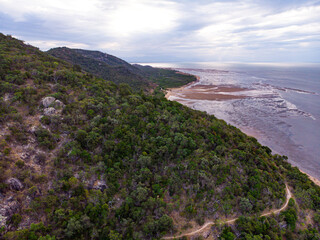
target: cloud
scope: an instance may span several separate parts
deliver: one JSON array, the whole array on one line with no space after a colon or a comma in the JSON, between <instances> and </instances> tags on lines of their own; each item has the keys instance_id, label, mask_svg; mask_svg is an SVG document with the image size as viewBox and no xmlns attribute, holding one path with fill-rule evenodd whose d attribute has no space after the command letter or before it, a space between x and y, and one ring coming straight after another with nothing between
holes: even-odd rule
<instances>
[{"instance_id":1,"label":"cloud","mask_svg":"<svg viewBox=\"0 0 320 240\"><path fill-rule=\"evenodd\" d=\"M44 49L61 45L72 47L101 50L132 61L142 61L146 59L156 61L160 59L166 61L246 61L250 60L277 61L281 49L281 59L293 60L298 61L320 61L313 53L319 51L320 33L320 4L316 1L283 0L280 4L277 0L261 1L245 0L215 1L201 0L197 1L185 0L159 0L155 1L139 0L67 0L0 0L0 31L19 36L26 41ZM299 52L297 48L305 50Z\"/></svg>"},{"instance_id":2,"label":"cloud","mask_svg":"<svg viewBox=\"0 0 320 240\"><path fill-rule=\"evenodd\" d=\"M45 41L37 40L29 41L26 42L26 43L31 45L36 46L42 49L49 49L63 46L71 48L85 48L83 49L90 47L86 44L82 43L71 42L65 41L54 41L47 40ZM21 37L17 36L13 36L19 39L21 39Z\"/></svg>"}]
</instances>

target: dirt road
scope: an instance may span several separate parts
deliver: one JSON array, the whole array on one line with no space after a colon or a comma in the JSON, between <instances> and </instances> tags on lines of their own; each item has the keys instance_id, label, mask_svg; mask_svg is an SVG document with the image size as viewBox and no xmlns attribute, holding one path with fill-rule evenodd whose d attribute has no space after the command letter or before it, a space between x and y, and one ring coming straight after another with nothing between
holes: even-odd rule
<instances>
[{"instance_id":1,"label":"dirt road","mask_svg":"<svg viewBox=\"0 0 320 240\"><path fill-rule=\"evenodd\" d=\"M163 237L162 239L176 239L180 238L184 236L191 236L199 233L206 229L209 226L216 224L215 222L211 221L210 221L206 223L198 229L194 231L187 233L182 234L175 236L171 236ZM268 216L274 214L276 214L284 210L288 205L289 201L292 196L292 194L289 189L287 183L286 186L286 201L284 205L279 209L275 209L271 210L266 213L265 213L260 216ZM223 222L223 223L228 224L234 223L238 218L234 218L229 220Z\"/></svg>"}]
</instances>

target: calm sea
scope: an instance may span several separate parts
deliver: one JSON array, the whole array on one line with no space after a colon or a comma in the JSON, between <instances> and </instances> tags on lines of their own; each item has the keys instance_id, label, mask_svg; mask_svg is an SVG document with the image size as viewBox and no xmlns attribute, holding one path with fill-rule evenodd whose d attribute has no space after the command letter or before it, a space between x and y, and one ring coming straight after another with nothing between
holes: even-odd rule
<instances>
[{"instance_id":1,"label":"calm sea","mask_svg":"<svg viewBox=\"0 0 320 240\"><path fill-rule=\"evenodd\" d=\"M143 65L149 65L157 67L168 67L199 76L201 81L196 84L209 85L226 85L247 88L251 90L245 93L247 98L221 101L198 100L186 101L180 97L171 96L170 100L180 101L194 109L205 111L239 128L247 134L255 136L261 144L269 146L275 153L288 156L290 162L316 178L320 179L320 64L256 64L214 63L143 63Z\"/></svg>"}]
</instances>

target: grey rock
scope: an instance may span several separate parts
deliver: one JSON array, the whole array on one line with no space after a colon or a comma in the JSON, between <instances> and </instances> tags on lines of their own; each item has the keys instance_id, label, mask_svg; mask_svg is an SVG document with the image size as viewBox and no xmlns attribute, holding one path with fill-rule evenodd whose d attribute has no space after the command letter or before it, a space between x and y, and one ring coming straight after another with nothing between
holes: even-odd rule
<instances>
[{"instance_id":1,"label":"grey rock","mask_svg":"<svg viewBox=\"0 0 320 240\"><path fill-rule=\"evenodd\" d=\"M92 188L95 189L102 191L106 189L107 187L107 185L105 181L101 180L96 180L98 181L95 181Z\"/></svg>"},{"instance_id":2,"label":"grey rock","mask_svg":"<svg viewBox=\"0 0 320 240\"><path fill-rule=\"evenodd\" d=\"M0 227L5 226L6 226L6 223L7 219L15 213L16 213L19 208L19 204L17 201L13 201L13 198L12 200L8 198L3 204L0 204Z\"/></svg>"},{"instance_id":3,"label":"grey rock","mask_svg":"<svg viewBox=\"0 0 320 240\"><path fill-rule=\"evenodd\" d=\"M54 107L59 109L60 108L64 108L64 106L65 106L63 102L59 100L55 100L53 106L54 104Z\"/></svg>"},{"instance_id":4,"label":"grey rock","mask_svg":"<svg viewBox=\"0 0 320 240\"><path fill-rule=\"evenodd\" d=\"M1 214L0 215L0 227L2 227L6 225L7 217L6 217Z\"/></svg>"},{"instance_id":5,"label":"grey rock","mask_svg":"<svg viewBox=\"0 0 320 240\"><path fill-rule=\"evenodd\" d=\"M29 160L30 158L30 153L28 152L24 152L20 154L19 154L21 159L25 160Z\"/></svg>"},{"instance_id":6,"label":"grey rock","mask_svg":"<svg viewBox=\"0 0 320 240\"><path fill-rule=\"evenodd\" d=\"M4 101L7 102L9 101L11 97L9 93L6 93L3 98Z\"/></svg>"},{"instance_id":7,"label":"grey rock","mask_svg":"<svg viewBox=\"0 0 320 240\"><path fill-rule=\"evenodd\" d=\"M35 125L31 127L30 130L31 133L35 133L36 129L37 131L37 125L36 127Z\"/></svg>"},{"instance_id":8,"label":"grey rock","mask_svg":"<svg viewBox=\"0 0 320 240\"><path fill-rule=\"evenodd\" d=\"M6 181L6 182L10 187L12 190L16 190L18 191L22 189L23 189L23 185L18 179L14 178L11 178Z\"/></svg>"},{"instance_id":9,"label":"grey rock","mask_svg":"<svg viewBox=\"0 0 320 240\"><path fill-rule=\"evenodd\" d=\"M44 115L54 115L56 112L55 108L51 107L47 108L45 108L44 111Z\"/></svg>"},{"instance_id":10,"label":"grey rock","mask_svg":"<svg viewBox=\"0 0 320 240\"><path fill-rule=\"evenodd\" d=\"M43 98L41 102L42 102L42 105L46 108L50 106L56 99L53 97L46 97L44 98Z\"/></svg>"}]
</instances>

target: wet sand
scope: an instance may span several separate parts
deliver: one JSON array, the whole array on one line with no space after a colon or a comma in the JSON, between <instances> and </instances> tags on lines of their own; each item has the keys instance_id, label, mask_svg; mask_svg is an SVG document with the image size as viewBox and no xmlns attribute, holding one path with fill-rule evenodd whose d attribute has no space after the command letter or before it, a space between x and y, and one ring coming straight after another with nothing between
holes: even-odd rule
<instances>
[{"instance_id":1,"label":"wet sand","mask_svg":"<svg viewBox=\"0 0 320 240\"><path fill-rule=\"evenodd\" d=\"M239 93L250 90L250 89L235 86L227 85L205 85L195 84L198 82L194 82L190 84L179 88L174 88L168 89L165 97L168 99L173 96L173 97L177 97L182 98L193 100L210 100L219 101L237 99L241 99L249 97L245 95L236 95Z\"/></svg>"}]
</instances>

